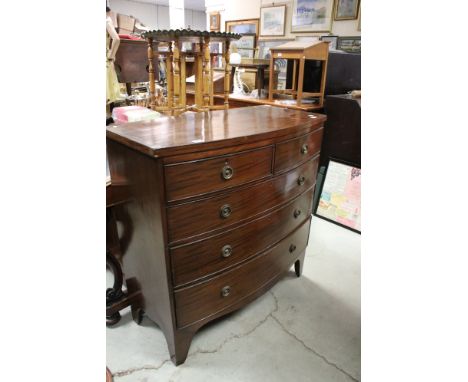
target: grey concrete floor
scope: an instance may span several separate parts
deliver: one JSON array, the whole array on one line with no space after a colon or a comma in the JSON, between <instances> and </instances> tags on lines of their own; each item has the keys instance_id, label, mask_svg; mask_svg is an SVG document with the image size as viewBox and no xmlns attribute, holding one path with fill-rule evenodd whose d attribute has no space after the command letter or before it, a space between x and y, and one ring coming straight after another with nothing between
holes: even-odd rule
<instances>
[{"instance_id":1,"label":"grey concrete floor","mask_svg":"<svg viewBox=\"0 0 468 382\"><path fill-rule=\"evenodd\" d=\"M313 217L302 278L296 278L293 270L268 292L244 308L203 328L195 335L185 364L175 367L170 360L164 336L157 326L145 317L140 327L132 321L129 309L123 310L121 323L112 328L107 328L107 365L112 372L116 382L186 382L200 382L301 381L360 381L360 235L318 218ZM113 279L108 274L108 285Z\"/></svg>"}]
</instances>

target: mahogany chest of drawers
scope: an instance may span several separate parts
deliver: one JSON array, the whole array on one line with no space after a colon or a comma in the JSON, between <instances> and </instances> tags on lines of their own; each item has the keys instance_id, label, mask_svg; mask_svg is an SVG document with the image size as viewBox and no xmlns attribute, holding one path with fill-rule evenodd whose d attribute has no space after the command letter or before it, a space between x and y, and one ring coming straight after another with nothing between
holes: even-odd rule
<instances>
[{"instance_id":1,"label":"mahogany chest of drawers","mask_svg":"<svg viewBox=\"0 0 468 382\"><path fill-rule=\"evenodd\" d=\"M265 292L294 265L296 274L300 276L309 234L313 195L325 116L270 106L251 107L204 113L186 113L177 117L162 117L156 121L131 123L107 128L107 146L112 182L128 184L133 199L126 207L129 216L130 238L123 257L123 269L129 293L141 292L141 299L132 305L133 318L139 323L142 311L161 328L166 338L172 360L176 365L185 362L192 338L196 331L209 321L240 308Z\"/></svg>"}]
</instances>

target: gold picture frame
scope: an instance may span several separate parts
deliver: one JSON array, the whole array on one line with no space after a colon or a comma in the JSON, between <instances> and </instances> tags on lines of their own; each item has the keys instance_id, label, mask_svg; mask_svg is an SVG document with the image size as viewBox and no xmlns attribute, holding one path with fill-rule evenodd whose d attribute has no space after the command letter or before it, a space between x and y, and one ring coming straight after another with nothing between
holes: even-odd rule
<instances>
[{"instance_id":1,"label":"gold picture frame","mask_svg":"<svg viewBox=\"0 0 468 382\"><path fill-rule=\"evenodd\" d=\"M335 5L334 20L338 21L347 20L354 20L358 18L360 2L360 0L336 0Z\"/></svg>"},{"instance_id":2,"label":"gold picture frame","mask_svg":"<svg viewBox=\"0 0 468 382\"><path fill-rule=\"evenodd\" d=\"M240 46L244 45L245 47L246 40L251 40L253 37L253 48L248 48L244 47L239 49L238 53L245 58L254 58L256 54L257 48L257 44L259 33L259 23L260 19L243 19L239 20L233 20L225 21L225 32L236 33L243 35L238 41L233 43L234 46Z\"/></svg>"},{"instance_id":3,"label":"gold picture frame","mask_svg":"<svg viewBox=\"0 0 468 382\"><path fill-rule=\"evenodd\" d=\"M210 26L210 31L220 31L220 13L218 12L214 12L209 14Z\"/></svg>"},{"instance_id":4,"label":"gold picture frame","mask_svg":"<svg viewBox=\"0 0 468 382\"><path fill-rule=\"evenodd\" d=\"M258 38L259 34L259 18L255 19L251 19L233 20L225 21L225 32L244 34L248 34L255 33Z\"/></svg>"},{"instance_id":5,"label":"gold picture frame","mask_svg":"<svg viewBox=\"0 0 468 382\"><path fill-rule=\"evenodd\" d=\"M278 37L285 36L286 14L287 8L285 4L277 5L265 6L260 8L260 36L265 37ZM279 11L279 16L274 14Z\"/></svg>"}]
</instances>

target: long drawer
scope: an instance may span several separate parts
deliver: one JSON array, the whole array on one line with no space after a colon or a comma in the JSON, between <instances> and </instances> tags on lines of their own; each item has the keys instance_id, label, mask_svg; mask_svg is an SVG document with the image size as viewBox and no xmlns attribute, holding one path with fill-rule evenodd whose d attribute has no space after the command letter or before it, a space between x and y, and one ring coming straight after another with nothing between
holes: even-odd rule
<instances>
[{"instance_id":1,"label":"long drawer","mask_svg":"<svg viewBox=\"0 0 468 382\"><path fill-rule=\"evenodd\" d=\"M269 146L264 148L227 155L212 158L173 164L165 166L166 192L166 197L168 201L173 201L195 196L236 186L261 179L271 176L272 170L273 147Z\"/></svg>"},{"instance_id":2,"label":"long drawer","mask_svg":"<svg viewBox=\"0 0 468 382\"><path fill-rule=\"evenodd\" d=\"M193 243L170 249L174 284L176 287L199 279L233 266L262 251L279 241L300 225L311 214L313 193L314 189L312 188L285 206L233 230Z\"/></svg>"},{"instance_id":3,"label":"long drawer","mask_svg":"<svg viewBox=\"0 0 468 382\"><path fill-rule=\"evenodd\" d=\"M174 292L175 298L176 314L178 327L183 327L216 313L226 308L251 294L275 277L287 270L307 246L310 224L309 218L294 232L265 253L233 269L223 273L207 281Z\"/></svg>"},{"instance_id":4,"label":"long drawer","mask_svg":"<svg viewBox=\"0 0 468 382\"><path fill-rule=\"evenodd\" d=\"M245 187L234 192L227 192L219 196L169 207L167 209L168 234L169 240L172 244L188 238L192 239L199 235L213 231L221 230L285 203L313 186L315 182L318 163L318 155L317 157L286 173L250 187Z\"/></svg>"},{"instance_id":5,"label":"long drawer","mask_svg":"<svg viewBox=\"0 0 468 382\"><path fill-rule=\"evenodd\" d=\"M318 154L320 151L323 132L323 128L306 135L276 144L274 171L276 173L292 168Z\"/></svg>"}]
</instances>

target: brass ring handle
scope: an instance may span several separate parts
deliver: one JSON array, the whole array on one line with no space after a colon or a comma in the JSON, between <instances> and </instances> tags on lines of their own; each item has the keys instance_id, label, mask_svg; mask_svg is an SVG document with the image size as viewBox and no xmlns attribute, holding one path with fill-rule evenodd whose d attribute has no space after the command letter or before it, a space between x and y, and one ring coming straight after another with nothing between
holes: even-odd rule
<instances>
[{"instance_id":1,"label":"brass ring handle","mask_svg":"<svg viewBox=\"0 0 468 382\"><path fill-rule=\"evenodd\" d=\"M301 210L297 209L294 211L294 218L296 218L300 216L301 214Z\"/></svg>"},{"instance_id":2,"label":"brass ring handle","mask_svg":"<svg viewBox=\"0 0 468 382\"><path fill-rule=\"evenodd\" d=\"M226 218L230 216L232 212L232 210L229 204L225 204L227 205L223 205L220 210L220 215L222 218Z\"/></svg>"},{"instance_id":3,"label":"brass ring handle","mask_svg":"<svg viewBox=\"0 0 468 382\"><path fill-rule=\"evenodd\" d=\"M226 245L222 247L221 252L223 258L227 258L228 257L232 254L232 247L230 245Z\"/></svg>"},{"instance_id":4,"label":"brass ring handle","mask_svg":"<svg viewBox=\"0 0 468 382\"><path fill-rule=\"evenodd\" d=\"M305 179L306 180L304 176L300 176L297 181L298 185L301 186L305 183Z\"/></svg>"},{"instance_id":5,"label":"brass ring handle","mask_svg":"<svg viewBox=\"0 0 468 382\"><path fill-rule=\"evenodd\" d=\"M301 153L303 154L307 154L308 152L308 146L307 144L303 144L301 148Z\"/></svg>"},{"instance_id":6,"label":"brass ring handle","mask_svg":"<svg viewBox=\"0 0 468 382\"><path fill-rule=\"evenodd\" d=\"M221 289L221 295L222 297L226 297L229 296L229 295L231 291L231 287L230 286L226 286Z\"/></svg>"},{"instance_id":7,"label":"brass ring handle","mask_svg":"<svg viewBox=\"0 0 468 382\"><path fill-rule=\"evenodd\" d=\"M291 244L289 248L289 252L292 253L296 250L296 246L297 245Z\"/></svg>"},{"instance_id":8,"label":"brass ring handle","mask_svg":"<svg viewBox=\"0 0 468 382\"><path fill-rule=\"evenodd\" d=\"M232 167L228 165L225 165L222 169L221 174L223 179L228 180L232 178L233 176L233 172L234 172Z\"/></svg>"}]
</instances>

